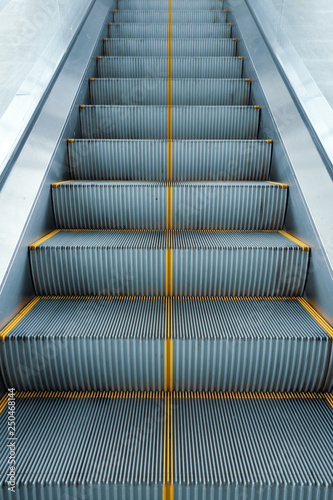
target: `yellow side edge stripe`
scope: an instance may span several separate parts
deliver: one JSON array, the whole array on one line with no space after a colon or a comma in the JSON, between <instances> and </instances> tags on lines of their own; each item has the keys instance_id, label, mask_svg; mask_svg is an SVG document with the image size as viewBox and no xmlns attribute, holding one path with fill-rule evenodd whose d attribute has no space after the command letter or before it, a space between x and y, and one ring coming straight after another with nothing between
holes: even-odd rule
<instances>
[{"instance_id":1,"label":"yellow side edge stripe","mask_svg":"<svg viewBox=\"0 0 333 500\"><path fill-rule=\"evenodd\" d=\"M282 230L279 230L278 232L295 243L302 248L302 251L310 251L310 247L303 242L297 238L286 232Z\"/></svg>"},{"instance_id":2,"label":"yellow side edge stripe","mask_svg":"<svg viewBox=\"0 0 333 500\"><path fill-rule=\"evenodd\" d=\"M267 181L265 182L281 186L282 189L286 189L288 188L288 184L277 182L271 181Z\"/></svg>"},{"instance_id":3,"label":"yellow side edge stripe","mask_svg":"<svg viewBox=\"0 0 333 500\"><path fill-rule=\"evenodd\" d=\"M328 403L331 407L333 410L333 395L328 393L325 393L325 399L326 399Z\"/></svg>"},{"instance_id":4,"label":"yellow side edge stripe","mask_svg":"<svg viewBox=\"0 0 333 500\"><path fill-rule=\"evenodd\" d=\"M8 335L14 328L28 313L36 304L40 299L38 296L34 298L21 310L19 312L0 332L0 340L5 341L5 339Z\"/></svg>"},{"instance_id":5,"label":"yellow side edge stripe","mask_svg":"<svg viewBox=\"0 0 333 500\"><path fill-rule=\"evenodd\" d=\"M333 341L333 327L321 316L320 315L303 297L298 297L297 299L300 303L309 313L326 332L331 338Z\"/></svg>"},{"instance_id":6,"label":"yellow side edge stripe","mask_svg":"<svg viewBox=\"0 0 333 500\"><path fill-rule=\"evenodd\" d=\"M47 240L52 237L56 234L60 232L60 230L55 230L47 234L29 246L30 250L34 250L41 244Z\"/></svg>"},{"instance_id":7,"label":"yellow side edge stripe","mask_svg":"<svg viewBox=\"0 0 333 500\"><path fill-rule=\"evenodd\" d=\"M7 393L1 398L0 403L0 415L3 412L7 405L8 401L8 393Z\"/></svg>"},{"instance_id":8,"label":"yellow side edge stripe","mask_svg":"<svg viewBox=\"0 0 333 500\"><path fill-rule=\"evenodd\" d=\"M50 185L54 188L57 188L59 185L67 183L73 182L72 180L68 180L66 181L61 181L54 183L53 183Z\"/></svg>"}]
</instances>

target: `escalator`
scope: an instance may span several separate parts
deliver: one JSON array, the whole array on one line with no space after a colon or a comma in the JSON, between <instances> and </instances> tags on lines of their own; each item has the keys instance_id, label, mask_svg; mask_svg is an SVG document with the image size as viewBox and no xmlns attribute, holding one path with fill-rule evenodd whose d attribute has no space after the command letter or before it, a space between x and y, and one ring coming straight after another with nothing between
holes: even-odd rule
<instances>
[{"instance_id":1,"label":"escalator","mask_svg":"<svg viewBox=\"0 0 333 500\"><path fill-rule=\"evenodd\" d=\"M90 100L78 108L82 136L66 140L71 181L53 182L51 192L55 229L30 245L29 258L36 296L0 331L2 376L7 387L16 387L16 489L20 499L171 499L196 498L329 500L333 495L333 464L332 443L333 410L331 357L333 329L303 297L311 257L309 246L286 231L284 225L289 193L287 184L270 181L270 168L273 140L258 138L262 103L252 101L251 84L223 0L118 0L117 9L110 12L108 34L96 63L96 72L89 80ZM11 498L8 488L7 395L0 402L1 451L0 472L3 499Z\"/></svg>"}]
</instances>

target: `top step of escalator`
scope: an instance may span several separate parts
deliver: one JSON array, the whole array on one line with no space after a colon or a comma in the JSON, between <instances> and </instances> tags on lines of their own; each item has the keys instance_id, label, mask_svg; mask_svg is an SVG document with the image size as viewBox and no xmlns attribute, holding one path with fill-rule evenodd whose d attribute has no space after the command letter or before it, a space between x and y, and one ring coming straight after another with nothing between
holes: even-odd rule
<instances>
[{"instance_id":1,"label":"top step of escalator","mask_svg":"<svg viewBox=\"0 0 333 500\"><path fill-rule=\"evenodd\" d=\"M201 9L210 10L223 10L225 5L223 0L179 0L172 2L169 0L119 0L117 3L117 10L141 10L145 9L150 10L168 10L172 5L172 11L179 10L203 10Z\"/></svg>"}]
</instances>

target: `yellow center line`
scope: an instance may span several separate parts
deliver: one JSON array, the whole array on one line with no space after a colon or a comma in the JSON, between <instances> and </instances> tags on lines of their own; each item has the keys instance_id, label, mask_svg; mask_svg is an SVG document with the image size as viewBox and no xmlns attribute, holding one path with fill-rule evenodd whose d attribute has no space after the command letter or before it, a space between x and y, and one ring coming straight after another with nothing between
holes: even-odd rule
<instances>
[{"instance_id":1,"label":"yellow center line","mask_svg":"<svg viewBox=\"0 0 333 500\"><path fill-rule=\"evenodd\" d=\"M172 391L173 385L173 355L172 332L172 298L167 296L166 301L165 326L165 391Z\"/></svg>"},{"instance_id":2,"label":"yellow center line","mask_svg":"<svg viewBox=\"0 0 333 500\"><path fill-rule=\"evenodd\" d=\"M173 292L172 283L173 270L172 253L172 158L173 154L172 133L172 0L169 0L168 39L168 95L167 118L167 199L166 228L167 232L166 251L166 300L165 323L165 407L164 434L164 453L163 476L163 500L173 500L174 496L173 485L173 447L172 424L172 400L173 372L173 355L172 332L172 296Z\"/></svg>"}]
</instances>

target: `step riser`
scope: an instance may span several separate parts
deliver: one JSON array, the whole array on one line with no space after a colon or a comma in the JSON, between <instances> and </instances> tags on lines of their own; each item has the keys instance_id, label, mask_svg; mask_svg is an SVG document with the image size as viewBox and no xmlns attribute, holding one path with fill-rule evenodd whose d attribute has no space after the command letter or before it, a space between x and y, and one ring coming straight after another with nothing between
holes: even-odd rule
<instances>
[{"instance_id":1,"label":"step riser","mask_svg":"<svg viewBox=\"0 0 333 500\"><path fill-rule=\"evenodd\" d=\"M80 109L80 116L82 135L83 139L167 139L168 107L163 107L109 106L87 106ZM172 139L256 139L258 131L260 110L253 107L196 107L174 106L172 110Z\"/></svg>"},{"instance_id":2,"label":"step riser","mask_svg":"<svg viewBox=\"0 0 333 500\"><path fill-rule=\"evenodd\" d=\"M216 57L210 57L206 58L198 57L172 57L172 78L200 78L204 79L215 78L241 78L242 74L243 60L236 57L226 57L222 58ZM124 58L114 57L103 57L97 60L98 77L103 78L168 78L168 57L128 57Z\"/></svg>"},{"instance_id":3,"label":"step riser","mask_svg":"<svg viewBox=\"0 0 333 500\"><path fill-rule=\"evenodd\" d=\"M172 186L172 229L227 229L242 230L281 229L283 224L288 190L267 183L267 185L255 185L187 186ZM148 186L134 185L111 186L106 184L96 185L81 185L65 183L52 190L54 214L57 228L64 229L166 229L167 197L167 187L155 185Z\"/></svg>"},{"instance_id":4,"label":"step riser","mask_svg":"<svg viewBox=\"0 0 333 500\"><path fill-rule=\"evenodd\" d=\"M168 23L152 24L135 24L125 23L123 24L113 24L109 26L108 33L109 38L150 38L159 39L168 38L169 34L169 27ZM180 24L172 25L172 29L171 33L173 39L209 38L231 38L231 26L226 24L210 24L206 23L197 25L189 24Z\"/></svg>"},{"instance_id":5,"label":"step riser","mask_svg":"<svg viewBox=\"0 0 333 500\"><path fill-rule=\"evenodd\" d=\"M96 105L168 105L168 79L144 79L142 80L98 80L90 81L90 90L91 104ZM172 80L172 105L248 105L250 92L250 83L243 80Z\"/></svg>"},{"instance_id":6,"label":"step riser","mask_svg":"<svg viewBox=\"0 0 333 500\"><path fill-rule=\"evenodd\" d=\"M167 57L169 52L169 43L167 39L108 39L104 41L104 56L156 56ZM218 40L210 39L172 40L172 56L207 56L228 57L236 55L236 41L227 38Z\"/></svg>"},{"instance_id":7,"label":"step riser","mask_svg":"<svg viewBox=\"0 0 333 500\"><path fill-rule=\"evenodd\" d=\"M130 10L121 10L113 14L113 23L169 23L169 11L166 9L158 11L154 10L143 10L139 10L134 12ZM172 15L172 24L179 23L195 23L199 24L206 23L225 23L227 20L227 13L220 11L199 10L193 9L195 10L182 10L173 10Z\"/></svg>"},{"instance_id":8,"label":"step riser","mask_svg":"<svg viewBox=\"0 0 333 500\"><path fill-rule=\"evenodd\" d=\"M231 180L262 180L268 178L272 145L263 141L213 141L174 141L172 145L173 155L172 176L174 181ZM77 140L68 144L69 160L72 175L74 179L110 180L142 180L167 181L167 143L163 141L83 141Z\"/></svg>"},{"instance_id":9,"label":"step riser","mask_svg":"<svg viewBox=\"0 0 333 500\"><path fill-rule=\"evenodd\" d=\"M165 341L162 334L160 340L132 339L91 339L87 330L85 338L68 339L38 339L26 340L8 339L0 348L0 358L4 367L6 361L6 371L2 373L6 386L14 387L18 390L133 390L137 391L164 390ZM329 339L314 342L310 340L268 339L234 339L181 339L173 339L173 390L192 391L320 391L325 389L325 379L330 350Z\"/></svg>"},{"instance_id":10,"label":"step riser","mask_svg":"<svg viewBox=\"0 0 333 500\"><path fill-rule=\"evenodd\" d=\"M164 390L164 355L165 341L163 337L159 340L129 339L92 339L87 337L78 339L36 339L26 342L6 341L0 351L2 361L8 360L4 379L8 387L14 387L18 390L133 390Z\"/></svg>"},{"instance_id":11,"label":"step riser","mask_svg":"<svg viewBox=\"0 0 333 500\"><path fill-rule=\"evenodd\" d=\"M43 247L29 252L35 290L38 295L90 295L164 296L166 289L166 253L165 249L107 248L76 247L61 248ZM241 248L227 250L219 249L177 249L173 248L173 295L179 296L302 296L307 270L309 253L293 248Z\"/></svg>"}]
</instances>

